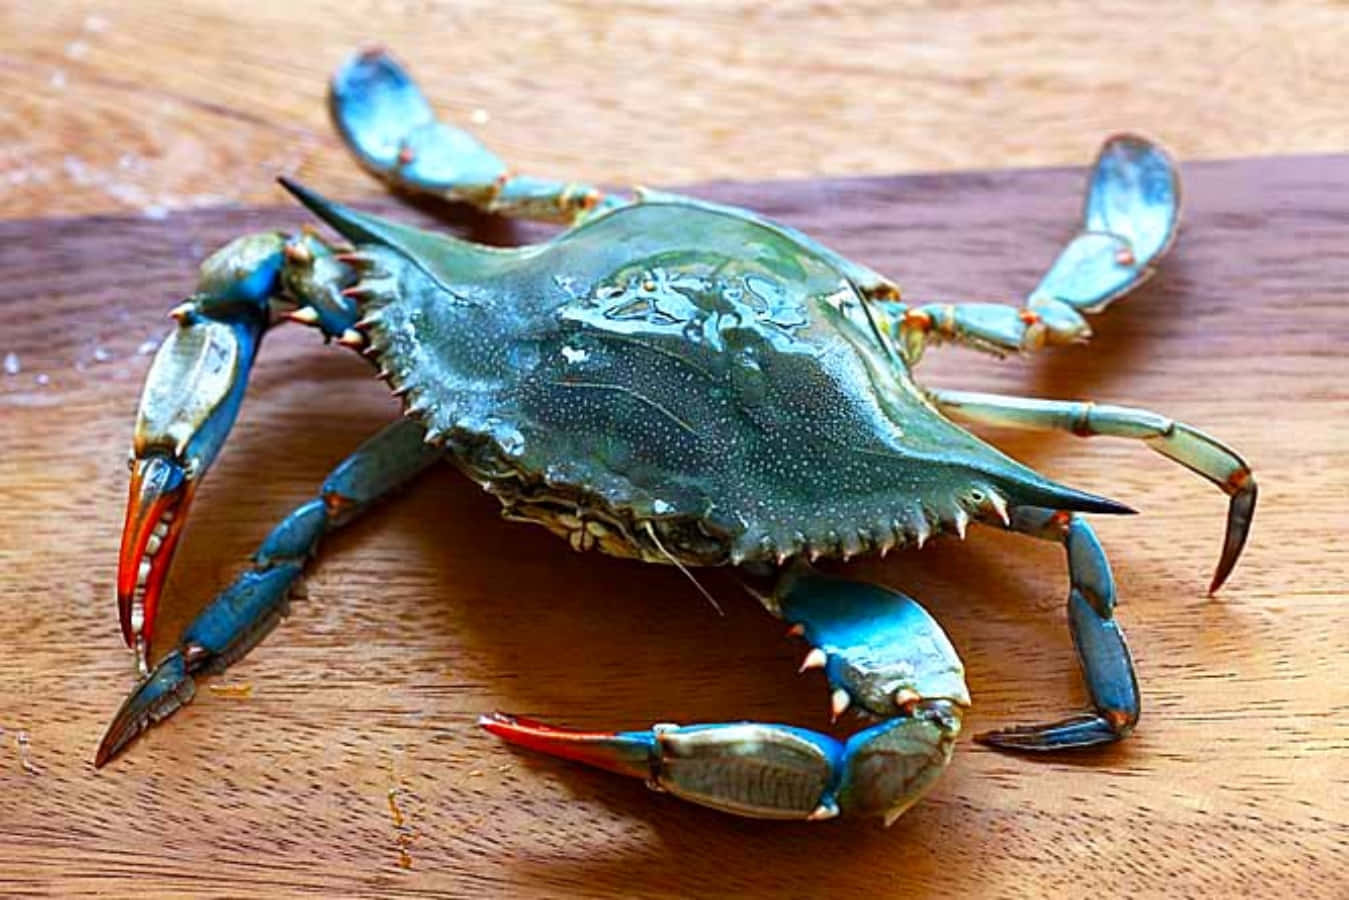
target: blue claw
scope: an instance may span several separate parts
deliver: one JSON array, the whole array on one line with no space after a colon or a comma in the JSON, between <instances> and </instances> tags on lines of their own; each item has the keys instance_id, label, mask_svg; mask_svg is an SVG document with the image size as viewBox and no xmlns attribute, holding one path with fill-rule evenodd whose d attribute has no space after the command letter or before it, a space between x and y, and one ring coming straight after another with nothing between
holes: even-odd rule
<instances>
[{"instance_id":1,"label":"blue claw","mask_svg":"<svg viewBox=\"0 0 1349 900\"><path fill-rule=\"evenodd\" d=\"M774 596L778 616L798 629L815 650L807 658L806 668L822 664L833 691L835 716L853 703L880 717L889 718L920 700L945 700L965 708L971 704L961 660L942 629L917 602L891 589L808 572L786 575ZM846 693L845 704L838 690Z\"/></svg>"},{"instance_id":2,"label":"blue claw","mask_svg":"<svg viewBox=\"0 0 1349 900\"><path fill-rule=\"evenodd\" d=\"M887 721L857 733L844 744L827 735L789 725L742 722L682 726L660 724L648 731L578 732L499 713L479 719L481 727L512 744L645 780L649 787L697 804L750 818L820 820L846 814L883 817L888 825L927 791L948 764L960 726L959 710L944 701L920 704L908 716Z\"/></svg>"},{"instance_id":3,"label":"blue claw","mask_svg":"<svg viewBox=\"0 0 1349 900\"><path fill-rule=\"evenodd\" d=\"M283 261L284 236L270 232L238 238L203 262L197 293L172 312L179 324L157 350L146 380L133 433L133 471L119 558L117 595L122 632L128 645L135 648L143 669L162 589L195 489L223 445L239 411L252 363L269 321L269 300L278 288Z\"/></svg>"},{"instance_id":4,"label":"blue claw","mask_svg":"<svg viewBox=\"0 0 1349 900\"><path fill-rule=\"evenodd\" d=\"M124 701L96 753L95 764L100 767L117 755L150 725L165 718L193 698L195 677L217 674L247 654L286 614L288 593L326 533L351 521L356 515L442 457L443 451L425 442L426 430L415 420L403 418L381 430L338 465L324 481L320 496L300 505L270 531L253 557L253 564L213 600L183 632L178 645Z\"/></svg>"},{"instance_id":5,"label":"blue claw","mask_svg":"<svg viewBox=\"0 0 1349 900\"><path fill-rule=\"evenodd\" d=\"M816 647L806 659L825 667L834 691L835 715L852 702L884 720L841 742L828 735L789 725L752 722L654 726L650 731L575 732L500 713L479 720L484 729L513 744L646 780L649 786L703 806L754 818L821 820L844 814L882 817L888 825L927 792L949 763L969 698L959 658L936 622L913 600L882 587L829 578L807 570L790 575L764 603Z\"/></svg>"}]
</instances>

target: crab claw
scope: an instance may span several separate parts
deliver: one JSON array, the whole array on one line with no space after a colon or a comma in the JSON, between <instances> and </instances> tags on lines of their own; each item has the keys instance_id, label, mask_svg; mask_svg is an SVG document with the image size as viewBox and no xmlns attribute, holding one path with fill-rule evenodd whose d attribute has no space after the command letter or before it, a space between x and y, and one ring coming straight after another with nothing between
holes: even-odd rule
<instances>
[{"instance_id":1,"label":"crab claw","mask_svg":"<svg viewBox=\"0 0 1349 900\"><path fill-rule=\"evenodd\" d=\"M269 322L268 298L273 294L280 271L284 242L281 235L268 233L241 238L216 253L203 264L199 292L173 310L177 326L159 347L146 378L133 434L130 490L119 556L116 589L122 636L136 652L139 666L144 673L160 595L196 487L223 444L237 414L260 339Z\"/></svg>"},{"instance_id":2,"label":"crab claw","mask_svg":"<svg viewBox=\"0 0 1349 900\"><path fill-rule=\"evenodd\" d=\"M118 609L123 636L128 646L136 649L142 666L148 647L149 623L153 622L168 566L181 533L184 517L197 482L188 482L186 468L176 460L165 455L156 454L134 460L128 504L119 557L117 584Z\"/></svg>"},{"instance_id":3,"label":"crab claw","mask_svg":"<svg viewBox=\"0 0 1349 900\"><path fill-rule=\"evenodd\" d=\"M800 627L792 630L815 645L804 668L824 668L831 684L835 717L850 705L882 720L841 742L830 735L789 725L748 721L689 725L658 724L645 731L573 731L502 713L481 717L479 726L508 743L647 781L649 787L700 805L747 817L817 821L842 815L877 816L890 824L930 789L950 761L969 695L961 661L937 622L913 600L886 588L831 578L803 569L788 574L773 595L758 598L774 613Z\"/></svg>"}]
</instances>

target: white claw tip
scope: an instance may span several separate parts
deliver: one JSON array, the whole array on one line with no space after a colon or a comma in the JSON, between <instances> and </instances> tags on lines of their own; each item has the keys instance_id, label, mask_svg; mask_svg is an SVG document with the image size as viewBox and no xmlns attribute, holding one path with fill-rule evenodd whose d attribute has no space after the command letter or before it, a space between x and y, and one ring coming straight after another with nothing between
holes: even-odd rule
<instances>
[{"instance_id":1,"label":"white claw tip","mask_svg":"<svg viewBox=\"0 0 1349 900\"><path fill-rule=\"evenodd\" d=\"M841 687L833 691L831 695L831 717L834 721L847 710L851 703L851 698L847 691Z\"/></svg>"},{"instance_id":2,"label":"white claw tip","mask_svg":"<svg viewBox=\"0 0 1349 900\"><path fill-rule=\"evenodd\" d=\"M900 709L906 712L911 712L914 705L922 700L922 696L916 691L911 688L906 687L897 690L894 695L895 704Z\"/></svg>"},{"instance_id":3,"label":"white claw tip","mask_svg":"<svg viewBox=\"0 0 1349 900\"><path fill-rule=\"evenodd\" d=\"M302 325L313 326L318 324L320 320L319 312L313 306L304 306L289 312L286 317L291 321Z\"/></svg>"},{"instance_id":4,"label":"white claw tip","mask_svg":"<svg viewBox=\"0 0 1349 900\"><path fill-rule=\"evenodd\" d=\"M821 649L817 647L811 649L805 657L799 669L800 673L813 669L826 667L827 659L827 654Z\"/></svg>"},{"instance_id":5,"label":"white claw tip","mask_svg":"<svg viewBox=\"0 0 1349 900\"><path fill-rule=\"evenodd\" d=\"M1011 522L1005 499L995 492L990 492L987 499L1005 528L1011 528Z\"/></svg>"},{"instance_id":6,"label":"white claw tip","mask_svg":"<svg viewBox=\"0 0 1349 900\"><path fill-rule=\"evenodd\" d=\"M365 338L361 333L351 328L347 328L337 339L337 343L350 348L357 349L362 349L365 345Z\"/></svg>"},{"instance_id":7,"label":"white claw tip","mask_svg":"<svg viewBox=\"0 0 1349 900\"><path fill-rule=\"evenodd\" d=\"M820 821L835 818L840 814L840 810L836 802L831 799L825 799L806 817L806 821Z\"/></svg>"}]
</instances>

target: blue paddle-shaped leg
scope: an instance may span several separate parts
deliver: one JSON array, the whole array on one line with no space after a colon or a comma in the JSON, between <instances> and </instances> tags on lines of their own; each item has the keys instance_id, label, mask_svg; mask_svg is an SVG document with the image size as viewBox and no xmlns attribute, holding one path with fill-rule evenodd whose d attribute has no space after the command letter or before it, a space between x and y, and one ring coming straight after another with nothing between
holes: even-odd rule
<instances>
[{"instance_id":1,"label":"blue paddle-shaped leg","mask_svg":"<svg viewBox=\"0 0 1349 900\"><path fill-rule=\"evenodd\" d=\"M585 184L510 174L504 162L464 130L439 122L424 95L402 67L381 49L371 49L353 56L339 70L330 84L329 107L336 126L350 149L368 170L396 188L473 204L490 213L569 224L583 217L631 202Z\"/></svg>"},{"instance_id":2,"label":"blue paddle-shaped leg","mask_svg":"<svg viewBox=\"0 0 1349 900\"><path fill-rule=\"evenodd\" d=\"M832 689L831 706L833 718L851 706L881 721L842 742L818 732L787 725L746 722L686 726L658 725L647 731L576 732L501 713L481 719L484 729L514 744L646 780L651 787L699 804L748 817L817 820L841 815L880 816L889 824L927 791L948 764L969 698L959 657L936 622L915 601L885 588L799 571L786 576L764 605L813 645L802 668L824 667Z\"/></svg>"},{"instance_id":3,"label":"blue paddle-shaped leg","mask_svg":"<svg viewBox=\"0 0 1349 900\"><path fill-rule=\"evenodd\" d=\"M350 343L356 309L340 292L356 278L352 268L338 259L327 244L308 233L289 235L271 230L239 238L212 254L203 264L196 291L169 313L178 323L155 354L141 398L132 441L130 490L120 552L116 589L122 633L144 673L161 592L196 488L221 450L240 409L251 368L263 337L284 310L303 303L291 316Z\"/></svg>"},{"instance_id":4,"label":"blue paddle-shaped leg","mask_svg":"<svg viewBox=\"0 0 1349 900\"><path fill-rule=\"evenodd\" d=\"M1173 162L1162 148L1142 137L1124 134L1111 137L1103 145L1094 164L1086 193L1081 231L1066 245L1021 308L995 303L932 304L913 306L880 298L877 306L885 325L910 364L916 364L927 344L949 340L999 355L1085 341L1091 333L1083 314L1097 313L1150 278L1175 239L1180 217L1180 182Z\"/></svg>"},{"instance_id":5,"label":"blue paddle-shaped leg","mask_svg":"<svg viewBox=\"0 0 1349 900\"><path fill-rule=\"evenodd\" d=\"M95 766L102 766L116 756L150 725L170 715L195 695L195 678L221 672L249 652L286 614L288 593L325 534L351 521L368 507L442 457L443 451L426 443L424 426L412 419L400 419L364 443L326 478L318 497L299 506L272 530L253 557L252 566L216 597L184 631L177 645L129 695L110 725L95 755Z\"/></svg>"}]
</instances>

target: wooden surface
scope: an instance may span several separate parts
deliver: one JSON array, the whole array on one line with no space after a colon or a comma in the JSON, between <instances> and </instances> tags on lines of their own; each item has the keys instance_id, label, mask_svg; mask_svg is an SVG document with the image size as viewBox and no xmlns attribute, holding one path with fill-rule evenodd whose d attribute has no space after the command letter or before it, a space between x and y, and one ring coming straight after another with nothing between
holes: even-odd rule
<instances>
[{"instance_id":1,"label":"wooden surface","mask_svg":"<svg viewBox=\"0 0 1349 900\"><path fill-rule=\"evenodd\" d=\"M274 174L289 172L345 196L369 186L330 135L323 103L325 79L359 42L380 40L411 64L440 109L474 129L520 169L607 183L677 184L699 180L859 174L1080 164L1100 135L1127 128L1156 134L1185 159L1341 151L1349 147L1348 80L1349 13L1343 2L966 0L847 3L648 0L639 3L364 0L345 4L305 0L140 0L130 3L12 0L0 5L0 212L9 217L126 210L158 215L165 209L274 202Z\"/></svg>"},{"instance_id":2,"label":"wooden surface","mask_svg":"<svg viewBox=\"0 0 1349 900\"><path fill-rule=\"evenodd\" d=\"M676 572L574 553L542 529L500 521L495 502L450 469L431 473L409 494L329 541L290 620L222 682L251 690L246 698L203 690L196 703L103 772L88 763L103 726L133 678L117 629L112 592L131 411L148 359L138 348L164 331L163 309L190 284L194 259L240 230L303 219L294 208L12 222L0 226L0 314L24 371L0 380L3 605L0 627L0 890L383 893L716 895L720 893L930 895L1343 896L1349 828L1346 554L1349 442L1343 347L1349 339L1349 156L1187 165L1188 220L1178 247L1157 281L1097 319L1092 345L1001 364L952 349L934 354L923 371L932 383L1151 405L1218 434L1246 453L1263 487L1250 546L1227 589L1213 600L1203 594L1218 546L1225 500L1208 485L1130 442L996 433L1000 445L1058 478L1136 504L1143 516L1097 519L1121 586L1121 614L1141 670L1146 716L1134 739L1102 752L1039 761L999 755L962 740L956 763L930 796L887 832L872 822L803 826L742 821L647 793L640 783L508 751L474 728L476 714L499 707L584 728L749 717L821 726L827 697L822 677L793 675L801 650L721 572L705 580L727 611L720 619ZM913 298L1008 298L1028 289L1071 228L1082 174L1056 171L704 186L698 195L758 207L905 281ZM168 586L167 637L230 576L272 522L313 491L323 472L396 409L364 365L296 327L269 337L231 443L203 487ZM1059 548L978 528L964 545L950 540L853 570L913 592L942 620L967 662L975 705L968 732L1064 710L1084 702L1063 618L1066 578ZM391 786L406 822L396 826L387 800ZM400 834L412 867L400 868Z\"/></svg>"},{"instance_id":3,"label":"wooden surface","mask_svg":"<svg viewBox=\"0 0 1349 900\"><path fill-rule=\"evenodd\" d=\"M1120 581L1124 622L1143 677L1145 719L1135 739L1101 753L1036 762L998 755L966 742L934 794L887 832L867 822L804 827L739 821L648 794L638 783L505 751L472 726L477 714L497 707L586 727L751 717L823 726L824 680L793 674L801 651L722 574L706 579L728 613L720 619L677 574L575 553L540 529L500 522L490 499L448 469L330 542L289 622L221 682L249 695L210 692L103 773L88 764L105 723L133 679L111 599L132 412L164 310L190 288L199 256L238 231L304 220L272 187L278 171L391 211L330 136L321 101L325 76L354 43L379 37L412 64L442 110L473 127L524 172L651 183L1083 164L1102 134L1126 127L1158 135L1186 159L1345 150L1348 17L1342 4L993 3L745 4L268 3L264 2L0 4L0 217L0 360L12 352L20 371L0 381L0 894L644 895L1109 896L1342 896L1349 875L1348 558L1349 444L1349 158L1317 156L1186 165L1188 226L1159 280L1096 320L1092 345L1001 364L953 349L930 355L922 374L933 384L1144 404L1219 434L1248 456L1263 488L1250 548L1219 598L1202 594L1218 550L1224 500L1211 488L1138 446L992 432L999 445L1057 478L1131 502L1144 516L1096 520ZM915 299L1009 299L1028 288L1070 230L1081 189L1079 170L869 180L706 184L696 192L777 215L900 279ZM268 527L396 407L358 362L288 328L269 339L232 441L203 489L168 586L165 640L231 576ZM940 617L966 658L976 700L969 732L1065 710L1084 701L1061 611L1067 582L1059 549L985 530L853 570L912 592ZM494 227L494 241L529 235Z\"/></svg>"}]
</instances>

